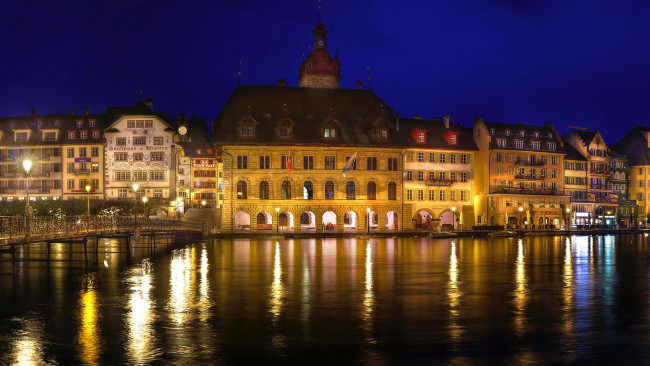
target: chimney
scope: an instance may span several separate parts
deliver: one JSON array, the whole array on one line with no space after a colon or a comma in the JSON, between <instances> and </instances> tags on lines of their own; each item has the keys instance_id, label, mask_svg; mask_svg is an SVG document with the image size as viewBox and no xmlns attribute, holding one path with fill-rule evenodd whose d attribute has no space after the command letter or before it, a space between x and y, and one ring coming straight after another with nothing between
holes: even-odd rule
<instances>
[{"instance_id":1,"label":"chimney","mask_svg":"<svg viewBox=\"0 0 650 366\"><path fill-rule=\"evenodd\" d=\"M417 114L412 118L417 119L422 119L422 115Z\"/></svg>"},{"instance_id":2,"label":"chimney","mask_svg":"<svg viewBox=\"0 0 650 366\"><path fill-rule=\"evenodd\" d=\"M363 83L364 82L358 81L357 82L357 89L360 90L362 89Z\"/></svg>"},{"instance_id":3,"label":"chimney","mask_svg":"<svg viewBox=\"0 0 650 366\"><path fill-rule=\"evenodd\" d=\"M75 109L72 109L71 111L71 115L75 115L76 114Z\"/></svg>"},{"instance_id":4,"label":"chimney","mask_svg":"<svg viewBox=\"0 0 650 366\"><path fill-rule=\"evenodd\" d=\"M448 114L444 116L443 117L443 121L446 129L449 129L450 123L450 115Z\"/></svg>"},{"instance_id":5,"label":"chimney","mask_svg":"<svg viewBox=\"0 0 650 366\"><path fill-rule=\"evenodd\" d=\"M86 107L85 110L85 114L88 115L90 114L90 108Z\"/></svg>"},{"instance_id":6,"label":"chimney","mask_svg":"<svg viewBox=\"0 0 650 366\"><path fill-rule=\"evenodd\" d=\"M400 127L399 123L400 121L399 117L399 113L395 113L396 129L398 131L399 131L399 127Z\"/></svg>"},{"instance_id":7,"label":"chimney","mask_svg":"<svg viewBox=\"0 0 650 366\"><path fill-rule=\"evenodd\" d=\"M280 86L285 86L286 84L286 80L284 79L277 79L277 85Z\"/></svg>"},{"instance_id":8,"label":"chimney","mask_svg":"<svg viewBox=\"0 0 650 366\"><path fill-rule=\"evenodd\" d=\"M146 104L148 108L149 107L153 112L153 102L152 98L145 98L145 102L144 100L145 106Z\"/></svg>"}]
</instances>

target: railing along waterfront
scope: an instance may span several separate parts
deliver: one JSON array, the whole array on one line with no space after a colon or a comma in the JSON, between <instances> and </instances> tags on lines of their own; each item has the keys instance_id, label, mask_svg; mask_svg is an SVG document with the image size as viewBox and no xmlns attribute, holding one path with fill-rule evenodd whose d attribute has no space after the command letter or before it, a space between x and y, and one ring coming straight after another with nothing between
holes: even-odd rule
<instances>
[{"instance_id":1,"label":"railing along waterfront","mask_svg":"<svg viewBox=\"0 0 650 366\"><path fill-rule=\"evenodd\" d=\"M48 217L36 216L29 219L24 216L10 216L0 217L0 238L18 238L28 236L32 238L40 238L83 235L87 233L91 234L100 233L123 232L133 232L137 229L141 231L164 231L181 230L204 231L201 223L196 223L178 220L164 219L155 219L144 217L138 217L137 221L133 216L106 216L76 216ZM29 227L29 233L27 233L26 227Z\"/></svg>"}]
</instances>

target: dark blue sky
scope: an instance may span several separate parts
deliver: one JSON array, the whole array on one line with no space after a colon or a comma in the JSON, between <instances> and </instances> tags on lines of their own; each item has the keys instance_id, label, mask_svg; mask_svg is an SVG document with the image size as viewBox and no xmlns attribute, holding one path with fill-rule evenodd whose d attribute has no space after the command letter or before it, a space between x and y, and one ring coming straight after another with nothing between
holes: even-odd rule
<instances>
[{"instance_id":1,"label":"dark blue sky","mask_svg":"<svg viewBox=\"0 0 650 366\"><path fill-rule=\"evenodd\" d=\"M554 123L562 134L568 125L586 126L603 131L607 143L616 143L632 126L650 123L650 1L569 1L535 0L365 1L335 0L323 2L323 22L329 30L329 49L339 46L343 87L352 88L361 80L367 88L367 65L372 67L372 89L403 117L419 114L431 118L450 113L453 120L469 126L475 118L501 122ZM242 60L242 84L275 84L277 78L287 78L287 85L296 85L301 54L307 54L317 16L317 1L168 1L160 0L0 1L0 116L27 115L33 102L38 113L67 113L70 109L104 111L107 105L128 105L139 101L139 85L144 83L144 94L154 99L155 108L176 117L181 111L203 115L209 120L214 119L236 85L238 64Z\"/></svg>"}]
</instances>

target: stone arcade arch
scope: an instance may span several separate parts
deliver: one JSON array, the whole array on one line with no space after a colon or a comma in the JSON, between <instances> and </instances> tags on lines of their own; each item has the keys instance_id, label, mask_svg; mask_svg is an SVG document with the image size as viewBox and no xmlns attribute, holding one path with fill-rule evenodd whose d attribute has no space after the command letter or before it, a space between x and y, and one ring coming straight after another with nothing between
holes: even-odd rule
<instances>
[{"instance_id":1,"label":"stone arcade arch","mask_svg":"<svg viewBox=\"0 0 650 366\"><path fill-rule=\"evenodd\" d=\"M336 231L337 225L337 218L336 214L332 211L327 211L323 214L322 219L322 225L324 230L327 231Z\"/></svg>"},{"instance_id":2,"label":"stone arcade arch","mask_svg":"<svg viewBox=\"0 0 650 366\"><path fill-rule=\"evenodd\" d=\"M434 222L435 216L431 210L427 209L421 209L415 213L412 220L413 222L414 229L433 229Z\"/></svg>"},{"instance_id":3,"label":"stone arcade arch","mask_svg":"<svg viewBox=\"0 0 650 366\"><path fill-rule=\"evenodd\" d=\"M250 216L247 212L243 211L239 211L235 214L234 221L234 227L235 231L249 231L250 229Z\"/></svg>"},{"instance_id":4,"label":"stone arcade arch","mask_svg":"<svg viewBox=\"0 0 650 366\"><path fill-rule=\"evenodd\" d=\"M387 216L386 230L390 231L399 230L399 218L397 212L393 211L389 211L386 216Z\"/></svg>"},{"instance_id":5,"label":"stone arcade arch","mask_svg":"<svg viewBox=\"0 0 650 366\"><path fill-rule=\"evenodd\" d=\"M273 222L272 215L267 211L263 211L259 213L258 214L256 218L257 225L257 229L258 231L263 230L272 230L273 228Z\"/></svg>"},{"instance_id":6,"label":"stone arcade arch","mask_svg":"<svg viewBox=\"0 0 650 366\"><path fill-rule=\"evenodd\" d=\"M303 231L311 231L315 230L315 226L316 218L314 213L310 211L306 211L300 214L300 230Z\"/></svg>"},{"instance_id":7,"label":"stone arcade arch","mask_svg":"<svg viewBox=\"0 0 650 366\"><path fill-rule=\"evenodd\" d=\"M458 215L454 211L450 210L446 210L441 213L439 226L443 229L457 229L457 227L459 223L458 219Z\"/></svg>"},{"instance_id":8,"label":"stone arcade arch","mask_svg":"<svg viewBox=\"0 0 650 366\"><path fill-rule=\"evenodd\" d=\"M294 226L294 218L292 213L288 211L284 211L279 213L278 220L279 229L280 231L287 230L293 230Z\"/></svg>"},{"instance_id":9,"label":"stone arcade arch","mask_svg":"<svg viewBox=\"0 0 650 366\"><path fill-rule=\"evenodd\" d=\"M354 231L358 230L358 215L353 211L349 211L344 214L344 230Z\"/></svg>"}]
</instances>

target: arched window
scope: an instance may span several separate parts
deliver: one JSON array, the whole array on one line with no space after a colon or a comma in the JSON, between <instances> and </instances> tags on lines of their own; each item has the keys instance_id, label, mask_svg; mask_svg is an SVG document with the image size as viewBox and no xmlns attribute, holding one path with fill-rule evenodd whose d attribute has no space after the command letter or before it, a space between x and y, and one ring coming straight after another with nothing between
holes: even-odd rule
<instances>
[{"instance_id":1,"label":"arched window","mask_svg":"<svg viewBox=\"0 0 650 366\"><path fill-rule=\"evenodd\" d=\"M349 225L351 222L349 213L345 213L344 218L344 224Z\"/></svg>"},{"instance_id":2,"label":"arched window","mask_svg":"<svg viewBox=\"0 0 650 366\"><path fill-rule=\"evenodd\" d=\"M247 186L245 181L238 181L237 184L237 199L247 199Z\"/></svg>"},{"instance_id":3,"label":"arched window","mask_svg":"<svg viewBox=\"0 0 650 366\"><path fill-rule=\"evenodd\" d=\"M354 182L350 181L349 180L346 184L346 199L349 200L355 200L356 196L355 190L355 186Z\"/></svg>"},{"instance_id":4,"label":"arched window","mask_svg":"<svg viewBox=\"0 0 650 366\"><path fill-rule=\"evenodd\" d=\"M396 200L396 183L394 182L390 182L388 185L388 200Z\"/></svg>"},{"instance_id":5,"label":"arched window","mask_svg":"<svg viewBox=\"0 0 650 366\"><path fill-rule=\"evenodd\" d=\"M310 224L310 215L305 212L304 211L301 215L300 219L300 223L303 224Z\"/></svg>"},{"instance_id":6,"label":"arched window","mask_svg":"<svg viewBox=\"0 0 650 366\"><path fill-rule=\"evenodd\" d=\"M334 199L334 185L332 181L326 181L325 184L325 199L332 200Z\"/></svg>"},{"instance_id":7,"label":"arched window","mask_svg":"<svg viewBox=\"0 0 650 366\"><path fill-rule=\"evenodd\" d=\"M281 191L282 199L291 199L291 183L288 181L283 181Z\"/></svg>"},{"instance_id":8,"label":"arched window","mask_svg":"<svg viewBox=\"0 0 650 366\"><path fill-rule=\"evenodd\" d=\"M257 224L266 224L266 217L264 213L259 213L257 216Z\"/></svg>"},{"instance_id":9,"label":"arched window","mask_svg":"<svg viewBox=\"0 0 650 366\"><path fill-rule=\"evenodd\" d=\"M376 186L375 182L369 181L367 187L367 199L370 200L376 200Z\"/></svg>"},{"instance_id":10,"label":"arched window","mask_svg":"<svg viewBox=\"0 0 650 366\"><path fill-rule=\"evenodd\" d=\"M259 198L264 200L269 199L269 185L267 181L261 181L260 184L259 188L260 192L259 194Z\"/></svg>"},{"instance_id":11,"label":"arched window","mask_svg":"<svg viewBox=\"0 0 650 366\"><path fill-rule=\"evenodd\" d=\"M313 185L311 181L307 181L304 183L303 190L303 199L309 200L313 199Z\"/></svg>"}]
</instances>

